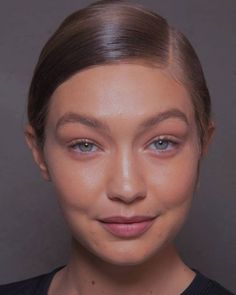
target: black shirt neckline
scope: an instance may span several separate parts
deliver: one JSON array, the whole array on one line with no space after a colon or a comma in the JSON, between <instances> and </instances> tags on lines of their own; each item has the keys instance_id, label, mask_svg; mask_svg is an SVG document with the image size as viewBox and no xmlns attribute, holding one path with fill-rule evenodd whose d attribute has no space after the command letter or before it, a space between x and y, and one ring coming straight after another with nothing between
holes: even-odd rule
<instances>
[{"instance_id":1,"label":"black shirt neckline","mask_svg":"<svg viewBox=\"0 0 236 295\"><path fill-rule=\"evenodd\" d=\"M48 295L49 288L53 278L56 273L66 266L66 264L55 269L48 274L45 274L40 282L38 286L36 286L35 295Z\"/></svg>"},{"instance_id":2,"label":"black shirt neckline","mask_svg":"<svg viewBox=\"0 0 236 295\"><path fill-rule=\"evenodd\" d=\"M203 290L204 288L208 288L207 287L209 280L198 271L194 269L193 270L196 274L189 286L179 295L188 295L191 293L192 295L194 291L196 294L200 294L199 292ZM55 269L44 277L41 281L39 285L39 286L36 287L36 291L35 295L48 295L49 288L55 274L63 268L66 266L64 265L65 266L61 266Z\"/></svg>"}]
</instances>

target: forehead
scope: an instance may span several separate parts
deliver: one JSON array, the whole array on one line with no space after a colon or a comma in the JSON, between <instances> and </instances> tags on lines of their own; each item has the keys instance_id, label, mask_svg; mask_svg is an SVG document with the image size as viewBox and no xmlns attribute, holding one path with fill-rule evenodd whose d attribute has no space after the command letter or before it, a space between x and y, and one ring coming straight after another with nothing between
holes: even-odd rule
<instances>
[{"instance_id":1,"label":"forehead","mask_svg":"<svg viewBox=\"0 0 236 295\"><path fill-rule=\"evenodd\" d=\"M99 117L103 118L120 117L118 118L127 117L137 119L153 113L164 112L169 109L178 109L186 114L190 121L193 116L193 107L190 96L184 86L176 81L164 70L149 65L129 63L120 63L118 64L100 65L86 69L76 74L58 87L52 95L49 108L49 119L56 119L68 112L77 112Z\"/></svg>"}]
</instances>

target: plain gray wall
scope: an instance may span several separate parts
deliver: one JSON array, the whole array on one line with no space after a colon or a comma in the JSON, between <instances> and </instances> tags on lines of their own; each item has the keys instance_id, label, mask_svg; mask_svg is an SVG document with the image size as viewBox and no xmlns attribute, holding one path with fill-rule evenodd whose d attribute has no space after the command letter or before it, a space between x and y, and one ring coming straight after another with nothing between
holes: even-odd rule
<instances>
[{"instance_id":1,"label":"plain gray wall","mask_svg":"<svg viewBox=\"0 0 236 295\"><path fill-rule=\"evenodd\" d=\"M0 2L0 132L1 136L0 157L0 284L22 279L46 272L66 262L69 242L69 236L58 207L56 197L50 184L44 182L40 177L24 141L23 128L26 119L25 110L27 93L33 69L42 46L66 15L92 2L79 0L50 0L9 0ZM212 99L217 132L207 160L203 163L200 188L195 197L193 206L188 221L177 240L177 244L187 263L192 267L219 281L228 288L236 292L235 276L236 262L236 222L235 218L236 206L236 156L236 90L236 0L230 0L176 0L144 1L136 1L157 11L186 34L196 49L203 65Z\"/></svg>"}]
</instances>

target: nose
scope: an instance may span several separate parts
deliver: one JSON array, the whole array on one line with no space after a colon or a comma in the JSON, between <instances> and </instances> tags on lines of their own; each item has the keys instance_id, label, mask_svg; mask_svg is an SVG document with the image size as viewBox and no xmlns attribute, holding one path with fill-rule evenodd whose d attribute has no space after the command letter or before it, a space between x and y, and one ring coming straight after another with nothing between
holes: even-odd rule
<instances>
[{"instance_id":1,"label":"nose","mask_svg":"<svg viewBox=\"0 0 236 295\"><path fill-rule=\"evenodd\" d=\"M118 201L129 204L139 200L143 199L147 196L146 185L142 173L142 168L139 162L133 157L132 153L124 151L118 155L117 154L115 158L112 162L112 165L110 173L109 178L107 189L107 195L109 199Z\"/></svg>"}]
</instances>

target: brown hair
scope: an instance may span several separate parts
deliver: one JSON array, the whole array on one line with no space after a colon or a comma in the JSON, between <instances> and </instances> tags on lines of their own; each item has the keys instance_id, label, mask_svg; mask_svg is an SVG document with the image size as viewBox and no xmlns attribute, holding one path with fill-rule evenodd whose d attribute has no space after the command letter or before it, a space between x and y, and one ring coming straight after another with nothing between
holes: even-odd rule
<instances>
[{"instance_id":1,"label":"brown hair","mask_svg":"<svg viewBox=\"0 0 236 295\"><path fill-rule=\"evenodd\" d=\"M157 67L165 68L181 83L186 87L190 94L193 103L201 144L203 144L211 118L211 105L210 98L200 62L192 46L184 35L170 26L165 19L153 12L147 10L139 5L120 0L102 0L94 3L74 13L66 18L44 47L40 55L32 80L29 92L28 105L28 116L29 122L35 131L39 144L43 146L44 138L44 130L50 98L52 94L58 86L79 71L92 66L137 59L146 61Z\"/></svg>"}]
</instances>

